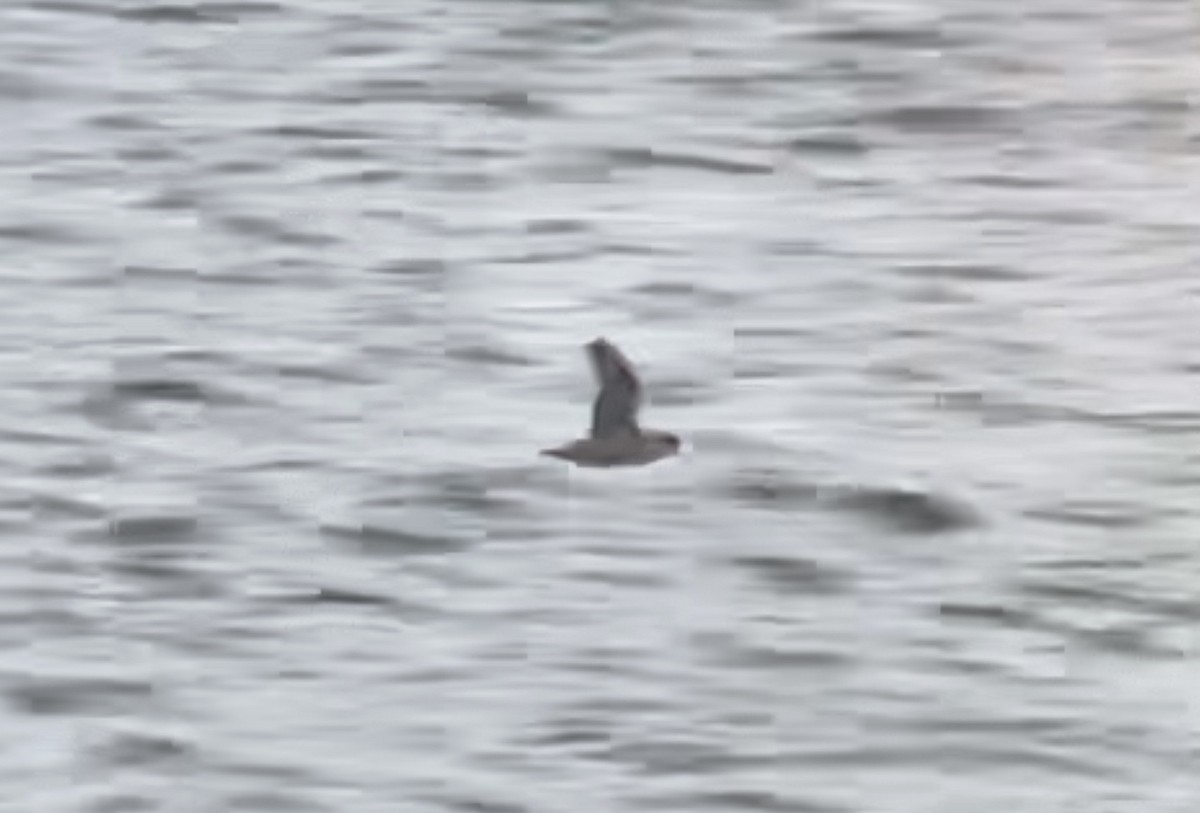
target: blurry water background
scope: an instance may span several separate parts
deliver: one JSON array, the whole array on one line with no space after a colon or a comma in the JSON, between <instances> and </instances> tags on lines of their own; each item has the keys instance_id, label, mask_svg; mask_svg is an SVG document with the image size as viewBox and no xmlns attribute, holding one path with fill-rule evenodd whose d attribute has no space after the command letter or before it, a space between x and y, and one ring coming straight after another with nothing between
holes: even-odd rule
<instances>
[{"instance_id":1,"label":"blurry water background","mask_svg":"<svg viewBox=\"0 0 1200 813\"><path fill-rule=\"evenodd\" d=\"M0 810L41 813L796 811L819 813L1191 813L1200 807L1200 138L1195 7L1156 0L826 0L381 0L155 3L150 0L6 0L0 11L0 371ZM685 436L686 455L639 470L577 471L535 453L584 431L593 387L579 345L609 335L641 366L650 396L644 422Z\"/></svg>"}]
</instances>

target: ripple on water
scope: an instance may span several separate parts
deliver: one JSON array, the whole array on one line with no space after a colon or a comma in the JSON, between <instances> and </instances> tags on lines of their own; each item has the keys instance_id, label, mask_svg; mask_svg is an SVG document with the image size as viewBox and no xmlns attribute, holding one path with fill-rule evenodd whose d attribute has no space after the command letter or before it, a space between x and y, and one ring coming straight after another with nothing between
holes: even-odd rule
<instances>
[{"instance_id":1,"label":"ripple on water","mask_svg":"<svg viewBox=\"0 0 1200 813\"><path fill-rule=\"evenodd\" d=\"M108 509L101 504L81 497L73 497L59 493L33 494L29 499L30 505L35 515L43 522L52 521L56 519L99 519L108 517ZM109 473L103 469L101 473Z\"/></svg>"},{"instance_id":2,"label":"ripple on water","mask_svg":"<svg viewBox=\"0 0 1200 813\"><path fill-rule=\"evenodd\" d=\"M1024 513L1027 517L1061 524L1113 529L1128 529L1149 527L1164 518L1163 507L1152 507L1118 500L1074 499L1046 505L1027 508Z\"/></svg>"},{"instance_id":3,"label":"ripple on water","mask_svg":"<svg viewBox=\"0 0 1200 813\"><path fill-rule=\"evenodd\" d=\"M923 51L932 49L941 50L955 46L963 41L932 25L889 25L869 24L860 22L855 24L826 25L816 30L813 35L816 39L832 43L843 43L853 45L877 45L892 48L906 48Z\"/></svg>"},{"instance_id":4,"label":"ripple on water","mask_svg":"<svg viewBox=\"0 0 1200 813\"><path fill-rule=\"evenodd\" d=\"M636 590L645 590L650 591L664 587L673 581L673 577L664 575L660 570L639 570L631 568L585 566L570 569L566 575L571 579Z\"/></svg>"},{"instance_id":5,"label":"ripple on water","mask_svg":"<svg viewBox=\"0 0 1200 813\"><path fill-rule=\"evenodd\" d=\"M1189 596L1164 597L1140 595L1130 588L1096 578L1096 574L1054 571L1049 578L1025 576L1017 582L1013 596L1005 601L975 602L945 602L936 607L938 614L947 621L974 624L1001 630L1028 630L1047 634L1065 646L1146 660L1177 661L1186 657L1186 648L1170 637L1170 630L1192 626L1200 616L1195 600Z\"/></svg>"},{"instance_id":6,"label":"ripple on water","mask_svg":"<svg viewBox=\"0 0 1200 813\"><path fill-rule=\"evenodd\" d=\"M366 141L371 142L379 140L379 133L368 130L313 124L311 125L278 125L263 129L259 132L264 135L272 136L303 141Z\"/></svg>"},{"instance_id":7,"label":"ripple on water","mask_svg":"<svg viewBox=\"0 0 1200 813\"><path fill-rule=\"evenodd\" d=\"M322 586L310 592L291 594L280 599L281 603L297 605L317 605L351 607L374 608L392 611L406 617L430 616L437 613L434 607L408 599L400 599L394 595L357 588Z\"/></svg>"},{"instance_id":8,"label":"ripple on water","mask_svg":"<svg viewBox=\"0 0 1200 813\"><path fill-rule=\"evenodd\" d=\"M882 522L893 529L916 534L932 534L962 530L979 526L981 518L973 507L950 496L920 491L895 488L873 488L867 487L835 492L829 503Z\"/></svg>"},{"instance_id":9,"label":"ripple on water","mask_svg":"<svg viewBox=\"0 0 1200 813\"><path fill-rule=\"evenodd\" d=\"M0 224L0 241L27 242L41 248L57 245L90 245L96 241L98 234L63 223L56 223L43 220Z\"/></svg>"},{"instance_id":10,"label":"ripple on water","mask_svg":"<svg viewBox=\"0 0 1200 813\"><path fill-rule=\"evenodd\" d=\"M552 118L562 111L558 105L544 98L538 98L523 90L517 89L508 89L495 91L464 99L463 101L475 103L509 116L521 118Z\"/></svg>"},{"instance_id":11,"label":"ripple on water","mask_svg":"<svg viewBox=\"0 0 1200 813\"><path fill-rule=\"evenodd\" d=\"M448 357L472 367L527 367L534 366L538 363L531 357L506 348L499 342L454 342L445 350Z\"/></svg>"},{"instance_id":12,"label":"ripple on water","mask_svg":"<svg viewBox=\"0 0 1200 813\"><path fill-rule=\"evenodd\" d=\"M773 165L710 155L702 155L676 150L657 148L615 148L605 151L604 156L608 164L614 168L652 169L656 168L690 170L729 175L768 175L775 172Z\"/></svg>"},{"instance_id":13,"label":"ripple on water","mask_svg":"<svg viewBox=\"0 0 1200 813\"><path fill-rule=\"evenodd\" d=\"M441 281L447 273L447 267L444 261L436 258L424 257L405 257L407 258L392 259L382 262L370 269L374 273L389 275L394 275Z\"/></svg>"},{"instance_id":14,"label":"ripple on water","mask_svg":"<svg viewBox=\"0 0 1200 813\"><path fill-rule=\"evenodd\" d=\"M460 791L448 791L444 792L419 794L417 800L431 805L428 809L442 811L455 811L459 813L533 813L536 809L522 804L500 801L491 796L480 795L476 796Z\"/></svg>"},{"instance_id":15,"label":"ripple on water","mask_svg":"<svg viewBox=\"0 0 1200 813\"><path fill-rule=\"evenodd\" d=\"M219 214L212 217L211 221L232 235L248 238L255 241L261 240L279 244L307 248L324 248L337 244L342 238L336 235L300 229L281 219L259 215L239 214Z\"/></svg>"},{"instance_id":16,"label":"ripple on water","mask_svg":"<svg viewBox=\"0 0 1200 813\"><path fill-rule=\"evenodd\" d=\"M107 429L128 430L148 430L155 427L157 418L165 417L168 412L178 419L194 419L198 412L207 408L222 406L238 406L250 403L250 397L226 388L173 374L125 374L115 380L94 388L85 396L79 408L81 413L94 424Z\"/></svg>"},{"instance_id":17,"label":"ripple on water","mask_svg":"<svg viewBox=\"0 0 1200 813\"><path fill-rule=\"evenodd\" d=\"M147 552L143 551L133 555L117 557L105 564L105 571L137 587L138 594L147 598L178 600L211 601L231 597L230 583L222 576L199 569L192 561L192 557L163 551Z\"/></svg>"},{"instance_id":18,"label":"ripple on water","mask_svg":"<svg viewBox=\"0 0 1200 813\"><path fill-rule=\"evenodd\" d=\"M633 296L646 296L678 301L682 304L696 306L719 307L731 307L737 303L739 296L736 292L690 282L676 281L653 281L634 286L626 292Z\"/></svg>"},{"instance_id":19,"label":"ripple on water","mask_svg":"<svg viewBox=\"0 0 1200 813\"><path fill-rule=\"evenodd\" d=\"M252 16L279 14L284 12L284 7L274 3L238 2L200 2L192 4L148 4L130 8L122 8L113 13L116 17L137 22L156 23L194 24L217 23L236 23Z\"/></svg>"},{"instance_id":20,"label":"ripple on water","mask_svg":"<svg viewBox=\"0 0 1200 813\"><path fill-rule=\"evenodd\" d=\"M722 790L635 797L641 809L658 810L717 811L724 813L751 813L758 811L765 813L850 813L850 809L803 798L795 792L785 792L777 790L727 789ZM730 784L743 784L738 781Z\"/></svg>"},{"instance_id":21,"label":"ripple on water","mask_svg":"<svg viewBox=\"0 0 1200 813\"><path fill-rule=\"evenodd\" d=\"M180 543L194 540L200 527L199 518L189 513L166 512L162 513L130 513L110 518L108 524L108 537L116 543Z\"/></svg>"},{"instance_id":22,"label":"ripple on water","mask_svg":"<svg viewBox=\"0 0 1200 813\"><path fill-rule=\"evenodd\" d=\"M946 602L938 605L936 609L940 617L953 621L965 621L991 625L1007 629L1026 629L1033 628L1038 624L1034 614L1024 609L993 602Z\"/></svg>"},{"instance_id":23,"label":"ripple on water","mask_svg":"<svg viewBox=\"0 0 1200 813\"><path fill-rule=\"evenodd\" d=\"M161 809L159 801L147 795L117 791L107 793L100 798L89 803L85 809L87 813L142 813Z\"/></svg>"},{"instance_id":24,"label":"ripple on water","mask_svg":"<svg viewBox=\"0 0 1200 813\"><path fill-rule=\"evenodd\" d=\"M773 592L783 595L832 595L842 593L848 589L853 578L844 571L811 559L795 556L767 555L734 556L726 561L749 574L759 583Z\"/></svg>"},{"instance_id":25,"label":"ripple on water","mask_svg":"<svg viewBox=\"0 0 1200 813\"><path fill-rule=\"evenodd\" d=\"M327 362L287 363L270 366L271 373L285 379L297 379L332 384L362 385L371 383L374 379L370 372L339 360L331 360Z\"/></svg>"},{"instance_id":26,"label":"ripple on water","mask_svg":"<svg viewBox=\"0 0 1200 813\"><path fill-rule=\"evenodd\" d=\"M108 402L116 408L146 404L192 404L200 406L224 406L245 404L248 400L245 396L224 388L188 377L172 374L126 374L109 383L92 395L89 401L102 404Z\"/></svg>"},{"instance_id":27,"label":"ripple on water","mask_svg":"<svg viewBox=\"0 0 1200 813\"><path fill-rule=\"evenodd\" d=\"M879 111L868 117L868 123L882 124L908 134L971 134L978 133L989 134L1015 125L1013 111L1005 108L982 105L961 105L944 103L940 104L903 104Z\"/></svg>"},{"instance_id":28,"label":"ripple on water","mask_svg":"<svg viewBox=\"0 0 1200 813\"><path fill-rule=\"evenodd\" d=\"M1167 619L1188 622L1200 621L1200 606L1192 595L1185 592L1180 595L1148 595L1132 584L1123 584L1114 578L1107 580L1082 574L1073 578L1070 574L1058 572L1050 579L1027 576L1018 584L1022 595L1045 600L1057 607L1075 606L1085 610L1089 615L1106 610L1118 610L1131 616L1152 619Z\"/></svg>"},{"instance_id":29,"label":"ripple on water","mask_svg":"<svg viewBox=\"0 0 1200 813\"><path fill-rule=\"evenodd\" d=\"M791 138L783 145L790 151L798 154L825 157L839 156L848 157L860 157L870 152L871 146L860 136L845 132L834 132L830 133L812 133Z\"/></svg>"},{"instance_id":30,"label":"ripple on water","mask_svg":"<svg viewBox=\"0 0 1200 813\"><path fill-rule=\"evenodd\" d=\"M778 471L741 471L727 489L735 499L749 504L781 510L801 508L834 508L877 521L894 530L918 534L931 534L962 530L978 526L982 520L973 507L949 496L918 490L890 487L827 485L801 482Z\"/></svg>"},{"instance_id":31,"label":"ripple on water","mask_svg":"<svg viewBox=\"0 0 1200 813\"><path fill-rule=\"evenodd\" d=\"M143 767L182 762L195 755L195 747L181 739L163 734L144 731L118 731L108 733L102 741L91 746L88 750L88 757L106 768Z\"/></svg>"},{"instance_id":32,"label":"ripple on water","mask_svg":"<svg viewBox=\"0 0 1200 813\"><path fill-rule=\"evenodd\" d=\"M647 777L713 775L726 776L742 768L762 768L764 757L736 750L742 744L705 741L684 736L655 736L644 734L629 735L593 751L592 757L623 766L637 775Z\"/></svg>"},{"instance_id":33,"label":"ripple on water","mask_svg":"<svg viewBox=\"0 0 1200 813\"><path fill-rule=\"evenodd\" d=\"M527 233L537 235L572 234L586 234L592 232L593 226L586 220L564 217L544 217L531 219L525 223L525 229Z\"/></svg>"},{"instance_id":34,"label":"ripple on water","mask_svg":"<svg viewBox=\"0 0 1200 813\"><path fill-rule=\"evenodd\" d=\"M397 525L357 524L339 522L323 524L320 528L322 535L331 540L349 544L366 553L395 556L442 555L457 553L470 549L477 540L460 535L406 528Z\"/></svg>"},{"instance_id":35,"label":"ripple on water","mask_svg":"<svg viewBox=\"0 0 1200 813\"><path fill-rule=\"evenodd\" d=\"M921 279L959 281L974 283L985 282L1003 282L1026 281L1031 276L1022 270L1005 266L981 264L909 264L897 266L895 270L901 274Z\"/></svg>"},{"instance_id":36,"label":"ripple on water","mask_svg":"<svg viewBox=\"0 0 1200 813\"><path fill-rule=\"evenodd\" d=\"M111 714L136 714L145 710L147 704L156 701L158 692L152 683L135 679L101 676L65 676L14 674L0 675L0 692L14 708L32 715L65 716L73 717Z\"/></svg>"},{"instance_id":37,"label":"ripple on water","mask_svg":"<svg viewBox=\"0 0 1200 813\"><path fill-rule=\"evenodd\" d=\"M708 663L730 669L743 670L756 674L775 673L782 675L797 672L830 672L838 674L853 666L855 658L832 650L783 642L749 642L733 636L710 633L696 636L694 642L702 651Z\"/></svg>"},{"instance_id":38,"label":"ripple on water","mask_svg":"<svg viewBox=\"0 0 1200 813\"><path fill-rule=\"evenodd\" d=\"M329 813L336 810L340 813L340 809L332 808L300 794L282 790L256 790L231 793L225 797L220 809L232 811L252 811L266 813Z\"/></svg>"}]
</instances>

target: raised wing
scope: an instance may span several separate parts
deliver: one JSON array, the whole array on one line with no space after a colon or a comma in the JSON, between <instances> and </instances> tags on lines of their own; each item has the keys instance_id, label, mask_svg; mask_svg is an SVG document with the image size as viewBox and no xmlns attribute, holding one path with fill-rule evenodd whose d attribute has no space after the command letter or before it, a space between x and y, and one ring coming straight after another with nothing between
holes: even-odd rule
<instances>
[{"instance_id":1,"label":"raised wing","mask_svg":"<svg viewBox=\"0 0 1200 813\"><path fill-rule=\"evenodd\" d=\"M636 436L641 433L637 423L637 415L642 399L641 385L631 363L616 347L603 338L598 338L584 346L601 390L593 403L591 437L598 439L627 435Z\"/></svg>"}]
</instances>

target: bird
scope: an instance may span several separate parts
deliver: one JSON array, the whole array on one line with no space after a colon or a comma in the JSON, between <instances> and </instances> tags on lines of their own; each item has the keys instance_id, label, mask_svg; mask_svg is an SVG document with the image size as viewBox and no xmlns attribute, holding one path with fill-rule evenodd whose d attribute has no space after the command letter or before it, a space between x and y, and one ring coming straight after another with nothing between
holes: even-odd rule
<instances>
[{"instance_id":1,"label":"bird","mask_svg":"<svg viewBox=\"0 0 1200 813\"><path fill-rule=\"evenodd\" d=\"M575 440L559 447L541 450L540 454L574 463L578 466L599 468L645 465L679 453L681 446L681 439L671 432L640 428L637 418L642 399L642 387L632 364L616 346L601 336L583 345L600 388L593 404L589 437Z\"/></svg>"}]
</instances>

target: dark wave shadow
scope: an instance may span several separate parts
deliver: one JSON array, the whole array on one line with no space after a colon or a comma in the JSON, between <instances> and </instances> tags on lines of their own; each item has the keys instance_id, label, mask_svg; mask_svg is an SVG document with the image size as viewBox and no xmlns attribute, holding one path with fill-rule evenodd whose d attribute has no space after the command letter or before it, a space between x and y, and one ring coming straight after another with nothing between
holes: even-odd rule
<instances>
[{"instance_id":1,"label":"dark wave shadow","mask_svg":"<svg viewBox=\"0 0 1200 813\"><path fill-rule=\"evenodd\" d=\"M192 515L181 513L129 515L113 517L108 520L108 535L111 540L121 543L176 543L189 541L195 538L200 526L199 519Z\"/></svg>"},{"instance_id":2,"label":"dark wave shadow","mask_svg":"<svg viewBox=\"0 0 1200 813\"><path fill-rule=\"evenodd\" d=\"M117 731L110 734L102 741L87 749L88 759L105 768L144 767L178 763L196 755L196 750L193 745L174 737L163 734L135 731Z\"/></svg>"},{"instance_id":3,"label":"dark wave shadow","mask_svg":"<svg viewBox=\"0 0 1200 813\"><path fill-rule=\"evenodd\" d=\"M443 533L424 532L413 529L366 524L354 525L337 523L320 526L320 534L328 539L352 545L367 553L404 556L419 555L441 555L460 552L472 547L474 540Z\"/></svg>"},{"instance_id":4,"label":"dark wave shadow","mask_svg":"<svg viewBox=\"0 0 1200 813\"><path fill-rule=\"evenodd\" d=\"M893 530L913 534L933 534L962 530L979 526L983 520L975 508L957 499L946 495L906 488L892 487L829 485L801 482L777 471L741 472L728 489L730 495L739 501L751 505L780 510L795 508L834 509L845 511L879 522Z\"/></svg>"},{"instance_id":5,"label":"dark wave shadow","mask_svg":"<svg viewBox=\"0 0 1200 813\"><path fill-rule=\"evenodd\" d=\"M141 680L96 676L92 677L36 675L25 675L19 678L0 678L3 685L0 691L12 707L31 715L46 716L68 716L73 717L111 713L141 713L155 698L155 687L151 683Z\"/></svg>"},{"instance_id":6,"label":"dark wave shadow","mask_svg":"<svg viewBox=\"0 0 1200 813\"><path fill-rule=\"evenodd\" d=\"M201 3L149 4L118 10L113 14L117 19L156 24L191 24L236 23L250 16L276 15L283 13L284 7L275 3L255 2L199 2Z\"/></svg>"},{"instance_id":7,"label":"dark wave shadow","mask_svg":"<svg viewBox=\"0 0 1200 813\"><path fill-rule=\"evenodd\" d=\"M436 608L410 599L403 599L394 595L357 588L321 586L309 591L299 591L276 598L273 603L291 606L322 607L340 607L366 610L375 609L407 618L422 617L430 617L439 613Z\"/></svg>"},{"instance_id":8,"label":"dark wave shadow","mask_svg":"<svg viewBox=\"0 0 1200 813\"><path fill-rule=\"evenodd\" d=\"M981 518L973 507L944 495L893 488L857 488L834 496L829 502L836 507L843 508L880 520L896 529L914 533L931 534L967 529L980 525Z\"/></svg>"},{"instance_id":9,"label":"dark wave shadow","mask_svg":"<svg viewBox=\"0 0 1200 813\"><path fill-rule=\"evenodd\" d=\"M647 169L660 168L667 169L688 170L730 175L768 175L774 173L775 168L768 164L750 162L731 158L652 148L613 148L603 154L612 168Z\"/></svg>"},{"instance_id":10,"label":"dark wave shadow","mask_svg":"<svg viewBox=\"0 0 1200 813\"><path fill-rule=\"evenodd\" d=\"M759 583L774 592L786 595L838 594L847 591L851 579L850 575L840 570L808 558L793 556L769 555L747 555L728 558L728 563L747 573Z\"/></svg>"}]
</instances>

